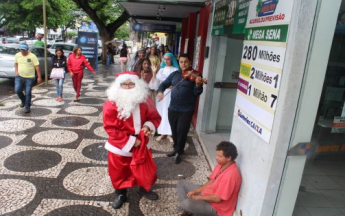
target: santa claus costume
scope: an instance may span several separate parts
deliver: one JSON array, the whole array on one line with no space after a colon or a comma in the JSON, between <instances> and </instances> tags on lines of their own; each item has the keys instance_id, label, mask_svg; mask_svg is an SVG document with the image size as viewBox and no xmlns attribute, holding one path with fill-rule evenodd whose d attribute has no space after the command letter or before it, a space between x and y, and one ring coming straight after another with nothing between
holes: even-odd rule
<instances>
[{"instance_id":1,"label":"santa claus costume","mask_svg":"<svg viewBox=\"0 0 345 216\"><path fill-rule=\"evenodd\" d=\"M145 81L140 79L136 72L126 72L118 73L115 81L107 91L108 101L105 102L103 108L103 126L109 137L104 148L108 150L108 164L109 174L117 195L113 205L115 209L120 208L127 198L126 193L126 188L137 186L137 181L138 175L133 175L130 164L132 160L132 152L139 134L143 130L148 128L153 135L160 124L161 118L155 107L154 103L149 96L149 90ZM158 195L151 191L147 191L140 187L138 192L144 195L149 199L158 199ZM150 141L146 146L150 150ZM127 85L127 88L122 87ZM140 144L145 146L145 143ZM145 176L140 177L145 179ZM151 157L151 151L149 151Z\"/></svg>"}]
</instances>

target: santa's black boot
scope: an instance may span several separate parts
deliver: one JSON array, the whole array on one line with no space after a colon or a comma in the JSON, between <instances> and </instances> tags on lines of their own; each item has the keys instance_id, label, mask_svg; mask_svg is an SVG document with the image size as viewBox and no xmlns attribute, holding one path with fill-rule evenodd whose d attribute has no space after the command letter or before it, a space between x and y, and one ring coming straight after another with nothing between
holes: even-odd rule
<instances>
[{"instance_id":1,"label":"santa's black boot","mask_svg":"<svg viewBox=\"0 0 345 216\"><path fill-rule=\"evenodd\" d=\"M115 193L116 193L116 197L113 203L112 202L112 206L114 209L118 209L122 207L123 203L125 203L127 200L127 190L125 189L119 189L121 190L116 190Z\"/></svg>"}]
</instances>

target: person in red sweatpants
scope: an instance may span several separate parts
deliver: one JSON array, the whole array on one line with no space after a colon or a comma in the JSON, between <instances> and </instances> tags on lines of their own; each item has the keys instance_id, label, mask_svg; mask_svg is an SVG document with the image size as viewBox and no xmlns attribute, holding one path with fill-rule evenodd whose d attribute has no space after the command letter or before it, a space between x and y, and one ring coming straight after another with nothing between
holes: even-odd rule
<instances>
[{"instance_id":1,"label":"person in red sweatpants","mask_svg":"<svg viewBox=\"0 0 345 216\"><path fill-rule=\"evenodd\" d=\"M92 72L93 72L95 76L96 74L95 70L91 67L85 56L81 54L83 50L79 47L75 47L72 54L70 55L69 55L67 63L68 70L72 78L73 85L74 89L76 92L76 96L75 96L73 101L75 102L79 101L81 86L81 84L83 76L83 71L84 67L86 67Z\"/></svg>"}]
</instances>

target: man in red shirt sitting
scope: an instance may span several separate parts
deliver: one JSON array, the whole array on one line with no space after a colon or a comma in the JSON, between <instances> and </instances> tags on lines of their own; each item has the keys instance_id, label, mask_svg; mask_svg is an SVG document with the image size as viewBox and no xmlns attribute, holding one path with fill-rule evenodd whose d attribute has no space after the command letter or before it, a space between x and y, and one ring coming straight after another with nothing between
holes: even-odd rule
<instances>
[{"instance_id":1,"label":"man in red shirt sitting","mask_svg":"<svg viewBox=\"0 0 345 216\"><path fill-rule=\"evenodd\" d=\"M218 215L221 216L232 216L236 206L241 183L241 176L235 161L238 155L236 146L230 142L223 141L216 146L216 158L217 164L213 171L209 177L210 180L202 186L195 185L186 181L179 181L177 185L177 193L181 211L179 215L186 216L193 214L197 215L214 216Z\"/></svg>"}]
</instances>

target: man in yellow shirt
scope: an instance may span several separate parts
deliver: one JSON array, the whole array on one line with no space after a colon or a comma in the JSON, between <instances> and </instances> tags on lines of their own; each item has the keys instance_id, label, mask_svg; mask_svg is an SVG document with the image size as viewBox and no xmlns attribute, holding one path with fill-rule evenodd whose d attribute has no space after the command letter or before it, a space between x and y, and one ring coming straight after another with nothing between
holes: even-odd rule
<instances>
[{"instance_id":1,"label":"man in yellow shirt","mask_svg":"<svg viewBox=\"0 0 345 216\"><path fill-rule=\"evenodd\" d=\"M15 55L15 75L16 73L15 82L15 91L21 101L20 107L25 107L25 113L30 113L31 99L31 91L33 86L35 82L35 70L37 74L37 84L42 82L41 78L41 74L39 66L39 62L36 56L28 50L29 48L27 44L22 43L19 47L20 52ZM25 94L24 96L23 90L25 90Z\"/></svg>"}]
</instances>

